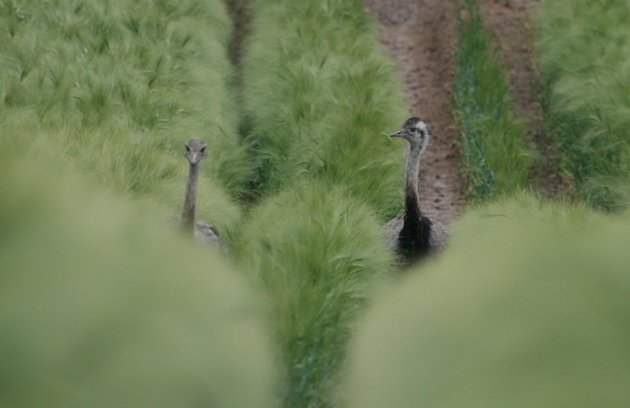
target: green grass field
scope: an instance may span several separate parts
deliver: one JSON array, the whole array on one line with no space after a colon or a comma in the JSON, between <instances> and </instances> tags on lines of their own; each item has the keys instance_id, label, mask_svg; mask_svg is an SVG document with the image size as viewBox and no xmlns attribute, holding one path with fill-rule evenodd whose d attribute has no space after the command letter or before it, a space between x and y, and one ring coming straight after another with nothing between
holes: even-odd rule
<instances>
[{"instance_id":1,"label":"green grass field","mask_svg":"<svg viewBox=\"0 0 630 408\"><path fill-rule=\"evenodd\" d=\"M243 237L236 254L245 269L266 289L276 308L271 322L280 348L284 376L281 390L282 406L288 407L309 406L337 406L336 390L340 381L340 371L344 366L347 343L354 321L374 291L391 270L393 259L385 245L376 217L364 204L323 183L307 183L268 199L251 213L251 221L244 230Z\"/></svg>"},{"instance_id":2,"label":"green grass field","mask_svg":"<svg viewBox=\"0 0 630 408\"><path fill-rule=\"evenodd\" d=\"M200 192L204 204L199 209L201 216L225 228L231 227L239 219L239 210L234 200L245 192L252 163L237 133L237 113L230 86L232 70L225 54L231 25L220 1L106 2L84 0L80 1L58 1L54 9L42 2L2 2L0 6L1 29L0 34L0 118L5 138L28 139L38 144L42 152L55 148L64 153L58 160L92 176L105 186L112 186L135 196L148 196L171 208L175 217L183 199L183 186L188 163L174 152L183 151L183 142L194 137L202 137L209 145L210 158L204 163Z\"/></svg>"},{"instance_id":3,"label":"green grass field","mask_svg":"<svg viewBox=\"0 0 630 408\"><path fill-rule=\"evenodd\" d=\"M284 407L334 407L340 404L337 390L345 360L348 337L355 319L377 283L390 271L393 260L379 229L380 224L401 209L404 159L402 147L385 136L405 121L405 100L395 80L393 66L380 52L373 23L357 2L340 0L295 2L259 0L251 3L252 34L247 43L244 63L243 92L248 143L252 146L257 163L256 195L263 197L258 207L252 210L236 254L245 269L264 285L276 305L273 321L284 373L280 394Z\"/></svg>"},{"instance_id":4,"label":"green grass field","mask_svg":"<svg viewBox=\"0 0 630 408\"><path fill-rule=\"evenodd\" d=\"M531 154L524 144L525 127L515 114L507 81L505 70L497 60L491 48L491 41L483 26L477 1L467 0L463 8L466 18L461 11L458 23L458 47L455 55L456 61L456 78L454 86L454 105L455 115L462 134L462 147L464 162L464 173L467 180L467 196L475 202L499 195L510 194L525 188L531 165Z\"/></svg>"},{"instance_id":5,"label":"green grass field","mask_svg":"<svg viewBox=\"0 0 630 408\"><path fill-rule=\"evenodd\" d=\"M403 165L401 147L386 137L406 119L406 104L402 92L394 78L392 63L379 52L374 23L362 10L359 2L337 0L293 2L257 0L252 3L252 35L248 42L244 71L245 114L258 161L258 186L261 194L270 194L301 180L321 180L332 185L346 188L350 193L373 207L383 219L394 216L400 208Z\"/></svg>"},{"instance_id":6,"label":"green grass field","mask_svg":"<svg viewBox=\"0 0 630 408\"><path fill-rule=\"evenodd\" d=\"M406 120L407 107L394 65L378 44L377 26L357 0L246 0L250 36L240 45L225 3L219 0L51 0L0 1L0 301L0 406L331 407L477 406L490 407L627 406L629 291L629 214L607 215L595 209L622 211L630 197L628 135L628 12L620 0L543 0L539 24L539 64L548 84L547 125L559 143L563 167L575 177L581 202L570 205L544 201L526 194L532 159L523 142L525 130L512 105L507 74L492 52L492 38L485 32L476 2L466 1L454 17L459 18L454 105L460 131L470 208L452 225L450 246L440 257L403 272L396 269L381 226L402 209L404 147L386 136ZM197 216L216 225L225 250L206 249L172 231L180 213L188 165L182 154L185 140L203 138L209 145L199 184ZM228 55L235 47L243 51L242 66L232 66Z\"/></svg>"},{"instance_id":7,"label":"green grass field","mask_svg":"<svg viewBox=\"0 0 630 408\"><path fill-rule=\"evenodd\" d=\"M630 73L627 68L630 58L628 46L630 34L625 23L630 16L626 1L548 1L543 3L539 21L540 31L539 45L541 65L550 89L549 114L551 127L557 136L563 152L564 164L574 177L581 198L595 207L609 211L618 211L626 207L629 201L627 193L630 174Z\"/></svg>"}]
</instances>

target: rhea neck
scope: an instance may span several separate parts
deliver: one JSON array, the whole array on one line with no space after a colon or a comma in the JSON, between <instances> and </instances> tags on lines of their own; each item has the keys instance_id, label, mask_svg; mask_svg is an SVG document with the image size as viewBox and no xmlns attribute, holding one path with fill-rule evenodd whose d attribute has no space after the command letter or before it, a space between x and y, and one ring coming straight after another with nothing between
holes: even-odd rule
<instances>
[{"instance_id":1,"label":"rhea neck","mask_svg":"<svg viewBox=\"0 0 630 408\"><path fill-rule=\"evenodd\" d=\"M409 151L407 159L405 175L405 216L409 218L419 219L423 216L420 209L419 194L419 183L420 159L423 152L423 148L422 144L411 141L409 143Z\"/></svg>"},{"instance_id":2,"label":"rhea neck","mask_svg":"<svg viewBox=\"0 0 630 408\"><path fill-rule=\"evenodd\" d=\"M186 186L184 205L182 213L181 222L182 228L186 231L193 233L195 221L195 211L197 187L197 183L199 171L199 162L194 163L190 162L188 180Z\"/></svg>"}]
</instances>

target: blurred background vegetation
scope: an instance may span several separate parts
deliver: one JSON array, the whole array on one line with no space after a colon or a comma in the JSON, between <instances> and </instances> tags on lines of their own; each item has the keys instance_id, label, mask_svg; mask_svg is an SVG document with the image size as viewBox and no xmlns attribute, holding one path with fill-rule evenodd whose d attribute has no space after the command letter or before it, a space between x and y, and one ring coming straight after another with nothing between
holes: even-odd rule
<instances>
[{"instance_id":1,"label":"blurred background vegetation","mask_svg":"<svg viewBox=\"0 0 630 408\"><path fill-rule=\"evenodd\" d=\"M8 407L62 407L99 406L170 407L175 406L274 407L275 369L272 347L266 327L266 303L218 252L208 252L173 234L161 221L164 209L144 201L131 201L100 188L88 187L85 180L70 176L31 157L14 157L15 152L3 149L0 154L0 261L2 268L0 293L0 405Z\"/></svg>"}]
</instances>

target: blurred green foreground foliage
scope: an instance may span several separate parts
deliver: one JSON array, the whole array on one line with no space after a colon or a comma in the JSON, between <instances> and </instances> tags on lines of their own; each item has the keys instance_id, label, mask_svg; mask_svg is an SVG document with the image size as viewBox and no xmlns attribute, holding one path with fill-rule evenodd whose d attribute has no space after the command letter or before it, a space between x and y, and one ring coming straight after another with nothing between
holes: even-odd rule
<instances>
[{"instance_id":1,"label":"blurred green foreground foliage","mask_svg":"<svg viewBox=\"0 0 630 408\"><path fill-rule=\"evenodd\" d=\"M351 368L346 388L349 407L481 407L485 408L586 406L591 407L630 407L628 384L630 377L630 301L630 221L629 217L614 219L598 215L582 207L569 208L540 202L528 196L518 197L471 211L454 229L451 247L441 259L423 268L422 273L408 275L378 302L365 319L353 343Z\"/></svg>"},{"instance_id":2,"label":"blurred green foreground foliage","mask_svg":"<svg viewBox=\"0 0 630 408\"><path fill-rule=\"evenodd\" d=\"M96 192L79 181L40 165L32 157L20 156L12 159L5 149L0 156L0 266L0 406L15 407L193 407L273 407L274 372L271 349L263 320L265 309L258 298L219 254L198 248L157 222L162 216L155 206L118 198L102 191Z\"/></svg>"}]
</instances>

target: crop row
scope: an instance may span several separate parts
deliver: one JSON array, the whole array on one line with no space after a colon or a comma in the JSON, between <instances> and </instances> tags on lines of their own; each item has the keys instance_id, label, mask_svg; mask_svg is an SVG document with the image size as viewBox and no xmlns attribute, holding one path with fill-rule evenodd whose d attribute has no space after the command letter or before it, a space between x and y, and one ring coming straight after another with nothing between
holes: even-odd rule
<instances>
[{"instance_id":1,"label":"crop row","mask_svg":"<svg viewBox=\"0 0 630 408\"><path fill-rule=\"evenodd\" d=\"M183 150L183 142L194 137L205 139L209 145L210 158L203 167L200 192L200 215L223 228L233 226L240 216L234 199L243 193L250 173L250 160L238 137L236 104L229 86L232 70L225 54L231 25L220 1L127 1L114 3L90 0L56 1L54 7L42 2L1 2L0 7L1 28L0 33L0 120L8 138L27 144L37 144L40 153L55 151L57 162L93 176L105 186L112 186L136 196L147 196L163 204L176 214L181 203L186 167L184 158L174 153Z\"/></svg>"},{"instance_id":2,"label":"crop row","mask_svg":"<svg viewBox=\"0 0 630 408\"><path fill-rule=\"evenodd\" d=\"M461 130L461 139L464 162L463 171L467 181L467 195L474 200L484 200L499 195L506 195L525 188L530 169L531 159L530 154L524 144L525 129L523 124L515 114L504 68L498 61L493 52L490 38L483 25L477 1L467 0L464 7L465 13L459 13L457 32L458 36L458 46L456 54L456 78L454 86L454 104L455 116Z\"/></svg>"},{"instance_id":3,"label":"crop row","mask_svg":"<svg viewBox=\"0 0 630 408\"><path fill-rule=\"evenodd\" d=\"M390 269L392 258L381 234L380 224L399 210L402 204L403 149L400 144L391 142L386 135L400 126L406 115L404 98L394 78L392 64L380 53L374 24L357 1L283 1L258 0L251 3L252 33L246 45L243 72L244 111L249 144L253 147L257 161L255 185L259 196L265 197L251 215L249 223L244 229L236 254L246 269L265 286L275 306L273 325L281 353L284 374L280 391L283 407L339 405L338 387L352 325L374 287Z\"/></svg>"},{"instance_id":4,"label":"crop row","mask_svg":"<svg viewBox=\"0 0 630 408\"><path fill-rule=\"evenodd\" d=\"M538 19L538 57L546 91L540 97L545 106L546 130L559 147L561 171L568 174L577 188L577 198L607 212L622 210L630 203L628 184L630 176L630 123L628 116L630 105L627 89L630 82L626 69L630 56L626 45L630 37L623 23L629 14L624 1L601 2L544 1ZM455 112L462 134L462 146L469 198L484 199L500 194L509 194L527 187L532 155L524 143L524 126L514 112L504 69L492 54L492 41L483 26L477 2L469 0L464 3L465 13L459 13L458 46L456 55Z\"/></svg>"},{"instance_id":5,"label":"crop row","mask_svg":"<svg viewBox=\"0 0 630 408\"><path fill-rule=\"evenodd\" d=\"M394 216L401 207L400 192L403 164L400 144L389 142L385 135L400 126L406 116L406 103L399 87L393 81L392 63L379 52L374 24L356 1L327 0L322 2L306 1L298 3L259 0L252 3L252 35L248 43L244 71L245 116L250 126L250 137L259 158L258 183L261 193L270 193L305 180L320 180L343 188L372 207L383 218Z\"/></svg>"},{"instance_id":6,"label":"crop row","mask_svg":"<svg viewBox=\"0 0 630 408\"><path fill-rule=\"evenodd\" d=\"M592 205L605 210L621 210L629 202L627 194L630 168L630 72L627 67L630 63L630 32L626 29L630 12L626 1L616 0L604 2L574 1L543 1L539 24L540 30L539 46L541 65L550 92L548 113L551 130L557 138L562 150L565 166L573 176L581 198Z\"/></svg>"}]
</instances>

